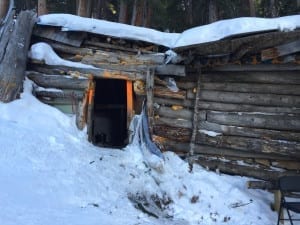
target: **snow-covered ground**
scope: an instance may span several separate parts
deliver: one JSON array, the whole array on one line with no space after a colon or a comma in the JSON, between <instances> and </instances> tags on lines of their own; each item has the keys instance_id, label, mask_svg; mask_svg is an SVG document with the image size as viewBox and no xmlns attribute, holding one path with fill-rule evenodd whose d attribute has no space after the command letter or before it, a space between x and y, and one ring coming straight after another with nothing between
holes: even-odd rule
<instances>
[{"instance_id":1,"label":"snow-covered ground","mask_svg":"<svg viewBox=\"0 0 300 225\"><path fill-rule=\"evenodd\" d=\"M138 146L131 145L123 149L107 149L95 147L87 141L86 132L76 130L74 118L66 115L54 108L39 102L31 93L32 83L26 79L24 91L20 99L7 104L0 103L0 225L61 225L65 224L80 225L135 225L186 224L195 225L199 224L258 225L270 225L276 223L277 215L270 207L273 197L270 193L258 190L250 190L246 188L246 178L235 176L222 175L208 171L196 164L190 172L188 164L171 152L164 153L165 160L162 171L156 171L148 167ZM155 217L135 207L138 198L151 200L153 196L165 203L164 210L160 211L158 207L154 207Z\"/></svg>"}]
</instances>

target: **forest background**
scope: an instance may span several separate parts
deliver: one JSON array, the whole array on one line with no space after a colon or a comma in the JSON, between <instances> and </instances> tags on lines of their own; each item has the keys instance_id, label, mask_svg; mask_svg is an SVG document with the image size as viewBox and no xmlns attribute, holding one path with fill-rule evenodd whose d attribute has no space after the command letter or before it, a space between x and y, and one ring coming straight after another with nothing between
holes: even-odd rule
<instances>
[{"instance_id":1,"label":"forest background","mask_svg":"<svg viewBox=\"0 0 300 225\"><path fill-rule=\"evenodd\" d=\"M76 14L80 16L96 18L111 21L152 28L163 31L172 32L181 32L189 28L207 24L219 20L240 17L275 17L298 14L300 13L300 0L15 0L15 5L17 10L26 9L35 9L39 15L50 13L65 13Z\"/></svg>"}]
</instances>

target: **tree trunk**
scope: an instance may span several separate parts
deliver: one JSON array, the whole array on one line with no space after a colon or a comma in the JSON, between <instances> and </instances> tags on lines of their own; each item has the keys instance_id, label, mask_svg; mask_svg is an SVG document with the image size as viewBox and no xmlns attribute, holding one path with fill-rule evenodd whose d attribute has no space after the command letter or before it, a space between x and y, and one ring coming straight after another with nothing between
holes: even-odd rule
<instances>
[{"instance_id":1,"label":"tree trunk","mask_svg":"<svg viewBox=\"0 0 300 225\"><path fill-rule=\"evenodd\" d=\"M256 16L255 7L255 0L249 0L249 5L250 15L251 17L255 17Z\"/></svg>"},{"instance_id":2,"label":"tree trunk","mask_svg":"<svg viewBox=\"0 0 300 225\"><path fill-rule=\"evenodd\" d=\"M209 0L209 19L208 17L209 21L207 22L211 23L217 21L218 17L217 19L217 4L216 0Z\"/></svg>"},{"instance_id":3,"label":"tree trunk","mask_svg":"<svg viewBox=\"0 0 300 225\"><path fill-rule=\"evenodd\" d=\"M92 5L91 0L79 0L78 4L77 13L78 16L86 17L90 17L91 13L91 8L90 6Z\"/></svg>"},{"instance_id":4,"label":"tree trunk","mask_svg":"<svg viewBox=\"0 0 300 225\"><path fill-rule=\"evenodd\" d=\"M137 0L134 0L132 12L131 25L135 25L136 18L137 14Z\"/></svg>"},{"instance_id":5,"label":"tree trunk","mask_svg":"<svg viewBox=\"0 0 300 225\"><path fill-rule=\"evenodd\" d=\"M4 19L7 13L8 8L9 4L9 0L0 0L0 23L2 19Z\"/></svg>"},{"instance_id":6,"label":"tree trunk","mask_svg":"<svg viewBox=\"0 0 300 225\"><path fill-rule=\"evenodd\" d=\"M269 7L270 17L274 17L278 16L278 14L276 6L276 0L270 0L269 5Z\"/></svg>"},{"instance_id":7,"label":"tree trunk","mask_svg":"<svg viewBox=\"0 0 300 225\"><path fill-rule=\"evenodd\" d=\"M16 20L14 18L14 13L13 9L10 13L9 18L4 27L3 35L0 41L0 101L9 102L17 98L22 88L22 83L24 78L26 66L27 55L33 26L36 20L36 15L31 11L21 11Z\"/></svg>"},{"instance_id":8,"label":"tree trunk","mask_svg":"<svg viewBox=\"0 0 300 225\"><path fill-rule=\"evenodd\" d=\"M38 0L38 16L47 14L48 13L47 6L47 0Z\"/></svg>"},{"instance_id":9,"label":"tree trunk","mask_svg":"<svg viewBox=\"0 0 300 225\"><path fill-rule=\"evenodd\" d=\"M128 12L128 8L127 1L123 0L120 0L119 18L118 21L121 23L126 23L127 21Z\"/></svg>"}]
</instances>

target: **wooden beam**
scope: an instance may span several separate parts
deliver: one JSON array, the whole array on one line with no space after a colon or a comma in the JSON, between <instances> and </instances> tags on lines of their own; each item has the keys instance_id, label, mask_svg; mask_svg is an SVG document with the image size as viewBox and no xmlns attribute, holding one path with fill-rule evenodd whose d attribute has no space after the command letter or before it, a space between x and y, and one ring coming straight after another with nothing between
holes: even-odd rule
<instances>
[{"instance_id":1,"label":"wooden beam","mask_svg":"<svg viewBox=\"0 0 300 225\"><path fill-rule=\"evenodd\" d=\"M300 69L300 65L296 64L266 64L248 65L226 64L227 65L211 67L203 68L203 71L207 71L207 72L211 71L226 72L242 72L246 71L249 72L269 72L288 71L299 71Z\"/></svg>"},{"instance_id":2,"label":"wooden beam","mask_svg":"<svg viewBox=\"0 0 300 225\"><path fill-rule=\"evenodd\" d=\"M298 40L285 44L281 45L271 48L266 49L261 51L261 57L262 61L263 61L287 55L295 53L300 51L300 41Z\"/></svg>"},{"instance_id":3,"label":"wooden beam","mask_svg":"<svg viewBox=\"0 0 300 225\"><path fill-rule=\"evenodd\" d=\"M223 125L206 121L200 121L199 124L199 128L204 130L213 131L218 133L222 133L224 135L228 135L246 137L259 138L268 140L272 139L277 140L300 141L300 133L298 132L286 131L282 131L266 129L261 129L245 127L228 125Z\"/></svg>"},{"instance_id":4,"label":"wooden beam","mask_svg":"<svg viewBox=\"0 0 300 225\"><path fill-rule=\"evenodd\" d=\"M155 70L156 74L162 75L179 76L186 76L185 66L179 65L168 64L164 65L159 65L155 67Z\"/></svg>"},{"instance_id":5,"label":"wooden beam","mask_svg":"<svg viewBox=\"0 0 300 225\"><path fill-rule=\"evenodd\" d=\"M243 113L231 112L231 113L212 111L207 111L207 121L220 124L227 125L240 126L253 128L257 128L288 131L293 131L300 132L300 120L299 116L285 115L272 115L247 113Z\"/></svg>"},{"instance_id":6,"label":"wooden beam","mask_svg":"<svg viewBox=\"0 0 300 225\"><path fill-rule=\"evenodd\" d=\"M47 88L68 89L86 89L89 85L89 80L87 79L83 79L73 78L70 76L68 77L60 75L48 75L33 71L27 71L26 73L28 78L35 82L38 86L44 87Z\"/></svg>"}]
</instances>

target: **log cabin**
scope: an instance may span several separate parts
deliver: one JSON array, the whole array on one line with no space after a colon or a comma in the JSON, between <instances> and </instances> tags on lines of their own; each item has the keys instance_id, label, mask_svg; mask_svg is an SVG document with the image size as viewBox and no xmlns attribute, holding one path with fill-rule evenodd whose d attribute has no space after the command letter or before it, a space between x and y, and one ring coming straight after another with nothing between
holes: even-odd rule
<instances>
[{"instance_id":1,"label":"log cabin","mask_svg":"<svg viewBox=\"0 0 300 225\"><path fill-rule=\"evenodd\" d=\"M168 48L156 43L82 31L61 31L61 27L41 24L34 27L30 44L41 42L49 44L60 57L65 60L91 65L95 68L84 68L61 65L48 65L42 60L28 59L26 76L34 82L34 95L43 102L58 108L66 114L76 114L76 125L80 130L86 127L89 141L95 145L107 147L123 147L128 144L129 126L133 117L141 112L143 102L146 98L150 133L154 142L164 151L172 151L193 163L197 163L209 169L225 173L252 177L268 181L274 181L281 175L299 173L300 167L300 30L282 32L276 29L232 35L215 41L173 48L177 55L169 60Z\"/></svg>"}]
</instances>

